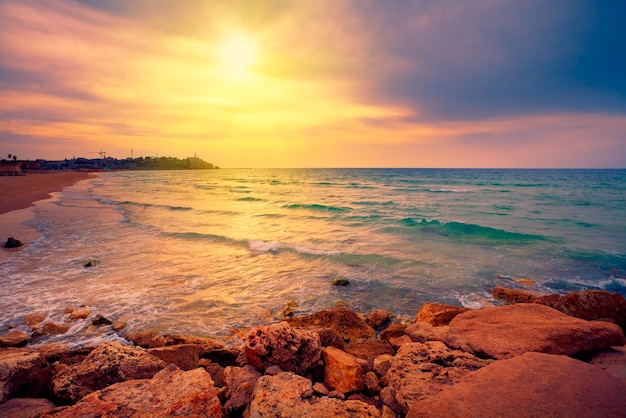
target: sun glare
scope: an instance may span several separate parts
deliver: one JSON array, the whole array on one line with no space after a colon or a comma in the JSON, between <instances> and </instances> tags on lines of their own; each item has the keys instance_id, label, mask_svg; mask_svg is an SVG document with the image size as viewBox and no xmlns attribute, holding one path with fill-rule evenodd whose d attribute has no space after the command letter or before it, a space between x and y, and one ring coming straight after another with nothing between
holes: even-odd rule
<instances>
[{"instance_id":1,"label":"sun glare","mask_svg":"<svg viewBox=\"0 0 626 418\"><path fill-rule=\"evenodd\" d=\"M257 47L254 41L243 35L234 35L224 39L219 45L218 54L219 62L227 76L240 77L249 74L257 58Z\"/></svg>"}]
</instances>

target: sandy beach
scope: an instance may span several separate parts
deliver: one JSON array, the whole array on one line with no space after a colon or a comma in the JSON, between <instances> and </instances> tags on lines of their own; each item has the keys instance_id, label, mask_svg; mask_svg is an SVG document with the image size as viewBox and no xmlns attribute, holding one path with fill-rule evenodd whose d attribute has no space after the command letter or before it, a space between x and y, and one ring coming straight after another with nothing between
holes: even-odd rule
<instances>
[{"instance_id":1,"label":"sandy beach","mask_svg":"<svg viewBox=\"0 0 626 418\"><path fill-rule=\"evenodd\" d=\"M23 176L0 176L0 240L3 245L8 237L13 237L19 240L25 245L37 238L37 233L34 229L22 224L32 216L30 208L35 202L49 198L51 193L60 191L65 187L95 175L91 173L70 171L37 173L29 173ZM9 249L2 247L0 253L0 261L4 260L9 257L11 253L19 249Z\"/></svg>"}]
</instances>

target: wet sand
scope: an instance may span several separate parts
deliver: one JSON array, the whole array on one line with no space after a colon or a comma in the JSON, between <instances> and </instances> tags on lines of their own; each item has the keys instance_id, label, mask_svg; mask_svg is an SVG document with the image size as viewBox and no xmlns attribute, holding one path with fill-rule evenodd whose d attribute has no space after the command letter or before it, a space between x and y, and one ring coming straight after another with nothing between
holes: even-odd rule
<instances>
[{"instance_id":1,"label":"wet sand","mask_svg":"<svg viewBox=\"0 0 626 418\"><path fill-rule=\"evenodd\" d=\"M0 176L0 215L14 210L23 209L31 206L37 201L49 198L51 193L60 191L65 187L73 184L81 180L96 176L92 173L71 171L63 171L59 172L39 173L29 173L23 176Z\"/></svg>"},{"instance_id":2,"label":"wet sand","mask_svg":"<svg viewBox=\"0 0 626 418\"><path fill-rule=\"evenodd\" d=\"M65 171L63 172L35 173L29 173L23 176L0 176L0 245L4 244L9 237L13 237L26 245L38 237L37 230L22 223L27 220L32 218L32 212L31 207L38 201L50 198L52 193L60 191L65 187L96 175L92 173ZM23 247L12 249L0 247L0 263L10 257L11 253L18 251Z\"/></svg>"}]
</instances>

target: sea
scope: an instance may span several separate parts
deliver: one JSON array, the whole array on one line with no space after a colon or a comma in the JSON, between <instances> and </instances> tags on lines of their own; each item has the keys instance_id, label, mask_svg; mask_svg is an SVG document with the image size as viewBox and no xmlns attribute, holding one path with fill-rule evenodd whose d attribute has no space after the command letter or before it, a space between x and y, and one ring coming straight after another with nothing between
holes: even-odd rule
<instances>
[{"instance_id":1,"label":"sea","mask_svg":"<svg viewBox=\"0 0 626 418\"><path fill-rule=\"evenodd\" d=\"M33 207L26 225L39 231L38 239L0 264L0 334L13 327L27 331L22 318L28 313L42 312L49 320L70 325L68 333L39 337L35 343L66 342L76 345L125 340L124 333L141 330L206 336L236 343L241 330L281 320L285 306L298 316L343 305L364 314L375 308L390 310L401 320L411 320L424 302L438 302L477 309L500 304L490 296L495 285L552 293L600 288L626 296L626 170L410 169L218 169L187 171L120 171L103 173L69 187ZM96 315L127 324L120 334L109 327L90 328L90 319ZM67 323L66 308L89 309L91 318ZM333 286L334 279L348 279L349 286Z\"/></svg>"}]
</instances>

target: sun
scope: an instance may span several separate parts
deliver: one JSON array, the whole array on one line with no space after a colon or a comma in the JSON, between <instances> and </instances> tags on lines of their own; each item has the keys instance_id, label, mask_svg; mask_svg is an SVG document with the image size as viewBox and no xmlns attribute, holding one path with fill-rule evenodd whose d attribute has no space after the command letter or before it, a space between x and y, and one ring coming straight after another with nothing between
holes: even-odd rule
<instances>
[{"instance_id":1,"label":"sun","mask_svg":"<svg viewBox=\"0 0 626 418\"><path fill-rule=\"evenodd\" d=\"M257 59L257 46L255 42L244 34L236 34L225 38L218 44L218 61L226 76L238 78L248 75L251 71Z\"/></svg>"}]
</instances>

